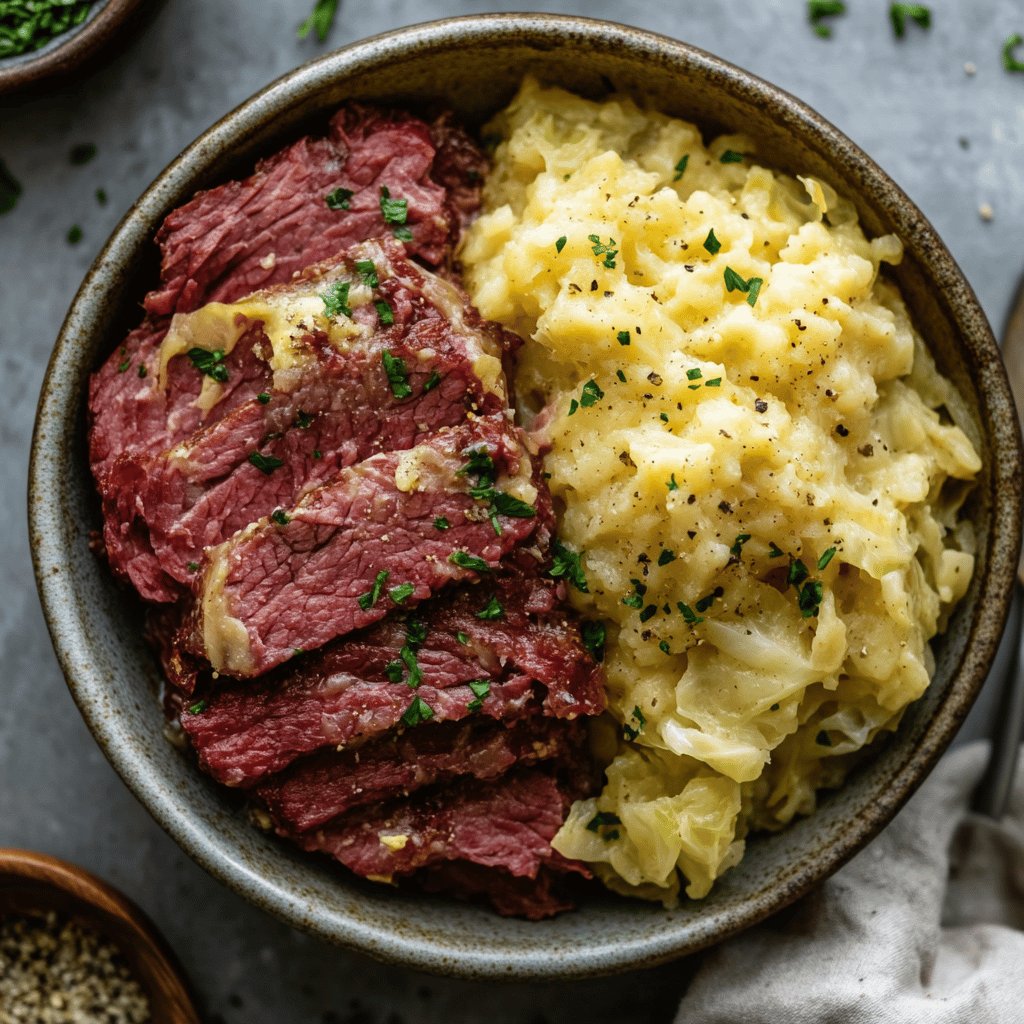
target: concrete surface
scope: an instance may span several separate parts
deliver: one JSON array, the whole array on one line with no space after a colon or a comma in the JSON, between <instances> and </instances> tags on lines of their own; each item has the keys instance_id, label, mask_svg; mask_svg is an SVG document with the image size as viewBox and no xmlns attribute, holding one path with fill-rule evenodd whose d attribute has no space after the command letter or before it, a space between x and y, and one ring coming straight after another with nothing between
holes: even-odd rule
<instances>
[{"instance_id":1,"label":"concrete surface","mask_svg":"<svg viewBox=\"0 0 1024 1024\"><path fill-rule=\"evenodd\" d=\"M692 965L681 964L638 975L560 986L487 986L436 979L369 962L295 933L239 900L192 864L137 805L93 744L68 695L50 648L31 577L24 510L28 447L36 398L53 340L79 280L105 237L136 195L197 132L277 75L324 51L377 32L434 17L515 9L524 5L481 2L345 1L328 44L294 38L312 0L164 0L129 47L79 83L42 97L0 100L0 156L26 187L17 209L0 219L0 523L0 571L5 594L0 613L0 844L43 850L81 863L120 886L154 917L184 961L212 1021L251 1024L396 1024L402 1022L530 1024L586 1017L591 1023L669 1020ZM883 2L853 3L827 42L813 36L800 0L701 0L672 4L594 1L538 3L537 9L613 18L688 40L772 80L816 107L877 159L932 219L973 284L998 329L1024 261L1019 232L1024 216L1024 74L1006 74L999 59L1002 42L1012 32L1024 32L1024 13L1016 0L935 1L930 32L910 24L905 40L894 40ZM99 156L85 167L70 167L67 150L77 142L96 142ZM969 736L985 732L987 708L980 707L967 727ZM65 238L72 224L81 224L85 238L73 246ZM991 222L979 217L981 203L992 207ZM95 201L97 187L107 192L106 206Z\"/></svg>"}]
</instances>

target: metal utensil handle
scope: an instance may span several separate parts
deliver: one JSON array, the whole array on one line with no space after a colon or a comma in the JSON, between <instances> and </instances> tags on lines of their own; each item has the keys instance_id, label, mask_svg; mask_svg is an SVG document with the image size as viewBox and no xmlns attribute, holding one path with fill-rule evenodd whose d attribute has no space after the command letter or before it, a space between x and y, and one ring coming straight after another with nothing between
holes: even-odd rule
<instances>
[{"instance_id":1,"label":"metal utensil handle","mask_svg":"<svg viewBox=\"0 0 1024 1024\"><path fill-rule=\"evenodd\" d=\"M1024 638L1021 634L1021 627L1024 620L1024 587L1017 583L1008 627L1009 635L1017 639L1017 648L1014 656L1008 659L1001 679L997 718L992 729L992 747L984 775L979 782L972 801L972 810L999 820L1005 812L1014 780L1024 720Z\"/></svg>"}]
</instances>

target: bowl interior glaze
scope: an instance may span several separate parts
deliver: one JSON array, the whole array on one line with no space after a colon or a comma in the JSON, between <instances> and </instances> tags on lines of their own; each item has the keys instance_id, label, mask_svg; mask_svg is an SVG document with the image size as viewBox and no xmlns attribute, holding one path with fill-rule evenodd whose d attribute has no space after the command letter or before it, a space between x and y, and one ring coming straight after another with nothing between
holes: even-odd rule
<instances>
[{"instance_id":1,"label":"bowl interior glaze","mask_svg":"<svg viewBox=\"0 0 1024 1024\"><path fill-rule=\"evenodd\" d=\"M468 977L571 978L654 964L713 943L778 910L838 867L890 820L949 743L984 679L1004 623L1020 537L1020 453L1016 417L996 345L970 287L922 214L869 158L827 122L786 93L710 55L667 38L603 22L542 15L499 15L432 23L364 41L304 67L279 80L210 129L166 170L132 208L94 264L68 314L44 383L33 446L30 492L31 537L39 588L53 641L75 700L106 756L155 818L199 863L246 897L298 927L369 954L423 969ZM868 234L895 231L904 241L908 255L894 275L940 367L959 387L969 412L966 427L985 459L969 513L979 529L975 580L937 648L934 683L884 748L814 815L782 833L753 840L743 863L724 877L707 900L671 911L625 899L600 897L575 912L540 924L499 918L484 909L370 886L279 844L251 827L242 809L165 740L155 693L157 668L141 637L139 608L88 549L89 531L99 525L98 508L86 460L84 411L88 377L138 318L138 300L156 280L157 254L151 239L164 214L198 190L249 171L254 161L309 130L323 131L328 113L345 99L369 99L407 105L421 111L448 106L475 127L506 102L525 73L595 97L616 89L669 113L695 120L708 132L740 129L757 140L760 159L781 169L817 175L855 201Z\"/></svg>"}]
</instances>

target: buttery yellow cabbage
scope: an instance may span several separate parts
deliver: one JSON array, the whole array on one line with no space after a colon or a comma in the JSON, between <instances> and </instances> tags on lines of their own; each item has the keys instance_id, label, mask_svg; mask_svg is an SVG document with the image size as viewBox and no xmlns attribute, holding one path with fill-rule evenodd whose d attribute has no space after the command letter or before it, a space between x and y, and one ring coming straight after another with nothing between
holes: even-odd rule
<instances>
[{"instance_id":1,"label":"buttery yellow cabbage","mask_svg":"<svg viewBox=\"0 0 1024 1024\"><path fill-rule=\"evenodd\" d=\"M926 690L932 667L929 643L969 584L973 567L971 527L956 517L970 480L980 466L958 395L934 369L896 289L879 276L881 263L898 263L902 246L895 236L867 240L851 205L821 181L783 176L758 164L753 140L729 135L704 145L696 127L615 98L597 103L529 81L488 129L502 136L485 190L485 211L468 233L461 254L468 288L480 311L527 338L515 379L524 417L552 444L545 465L561 508L561 540L580 554L589 589L572 595L581 614L606 623L608 704L618 723L601 795L576 804L554 844L563 854L590 861L610 888L672 902L683 876L689 897L701 897L740 856L748 828L777 828L814 808L816 789L839 784L853 753L898 723L902 710Z\"/></svg>"}]
</instances>

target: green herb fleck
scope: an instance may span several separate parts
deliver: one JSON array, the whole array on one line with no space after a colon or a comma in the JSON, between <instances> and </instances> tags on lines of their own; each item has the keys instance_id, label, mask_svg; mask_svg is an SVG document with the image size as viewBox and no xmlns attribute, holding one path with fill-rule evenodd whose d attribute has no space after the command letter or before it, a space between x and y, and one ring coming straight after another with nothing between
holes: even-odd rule
<instances>
[{"instance_id":1,"label":"green herb fleck","mask_svg":"<svg viewBox=\"0 0 1024 1024\"><path fill-rule=\"evenodd\" d=\"M680 158L674 167L675 173L672 181L680 181L688 166L689 154L687 154Z\"/></svg>"},{"instance_id":2,"label":"green herb fleck","mask_svg":"<svg viewBox=\"0 0 1024 1024\"><path fill-rule=\"evenodd\" d=\"M474 699L467 705L467 710L473 714L482 708L484 700L490 693L490 683L486 680L472 680L467 684L474 695Z\"/></svg>"},{"instance_id":3,"label":"green herb fleck","mask_svg":"<svg viewBox=\"0 0 1024 1024\"><path fill-rule=\"evenodd\" d=\"M698 380L702 378L702 370L699 368L691 368L686 371L686 376L689 381Z\"/></svg>"},{"instance_id":4,"label":"green herb fleck","mask_svg":"<svg viewBox=\"0 0 1024 1024\"><path fill-rule=\"evenodd\" d=\"M389 326L393 325L395 321L393 311L389 303L384 300L375 300L374 305L377 312L379 321L382 326Z\"/></svg>"},{"instance_id":5,"label":"green herb fleck","mask_svg":"<svg viewBox=\"0 0 1024 1024\"><path fill-rule=\"evenodd\" d=\"M588 830L599 834L607 841L617 840L620 836L620 830L611 826L621 825L621 819L612 812L597 812L586 826Z\"/></svg>"},{"instance_id":6,"label":"green herb fleck","mask_svg":"<svg viewBox=\"0 0 1024 1024\"><path fill-rule=\"evenodd\" d=\"M822 23L821 19L828 17L843 15L846 11L845 3L841 0L808 0L808 18L816 34L823 38L831 37L832 31L830 26Z\"/></svg>"},{"instance_id":7,"label":"green herb fleck","mask_svg":"<svg viewBox=\"0 0 1024 1024\"><path fill-rule=\"evenodd\" d=\"M93 143L80 143L73 146L69 153L69 161L72 166L82 166L94 159L97 153L97 146ZM2 13L2 7L7 5L0 4L0 13Z\"/></svg>"},{"instance_id":8,"label":"green herb fleck","mask_svg":"<svg viewBox=\"0 0 1024 1024\"><path fill-rule=\"evenodd\" d=\"M334 319L341 315L351 319L352 311L348 303L350 282L335 281L325 292L319 294L324 304L324 315L330 319Z\"/></svg>"},{"instance_id":9,"label":"green herb fleck","mask_svg":"<svg viewBox=\"0 0 1024 1024\"><path fill-rule=\"evenodd\" d=\"M589 651L596 661L601 662L604 657L606 638L606 627L602 622L594 621L583 621L580 626L581 638L585 648Z\"/></svg>"},{"instance_id":10,"label":"green herb fleck","mask_svg":"<svg viewBox=\"0 0 1024 1024\"><path fill-rule=\"evenodd\" d=\"M496 620L504 616L504 610L497 597L492 595L489 601L479 612L475 613L475 617L484 620Z\"/></svg>"},{"instance_id":11,"label":"green herb fleck","mask_svg":"<svg viewBox=\"0 0 1024 1024\"><path fill-rule=\"evenodd\" d=\"M476 556L471 555L464 551L459 550L452 552L448 559L450 563L462 568L474 571L478 573L490 572L490 567L486 561Z\"/></svg>"},{"instance_id":12,"label":"green herb fleck","mask_svg":"<svg viewBox=\"0 0 1024 1024\"><path fill-rule=\"evenodd\" d=\"M569 408L567 415L570 416L574 415L577 411L579 407L578 401L574 398L570 400Z\"/></svg>"},{"instance_id":13,"label":"green herb fleck","mask_svg":"<svg viewBox=\"0 0 1024 1024\"><path fill-rule=\"evenodd\" d=\"M687 623L691 625L697 625L705 620L696 614L691 607L683 602L677 602L677 607Z\"/></svg>"},{"instance_id":14,"label":"green herb fleck","mask_svg":"<svg viewBox=\"0 0 1024 1024\"><path fill-rule=\"evenodd\" d=\"M709 232L703 244L705 249L712 255L716 255L721 250L721 244L715 235L713 227Z\"/></svg>"},{"instance_id":15,"label":"green herb fleck","mask_svg":"<svg viewBox=\"0 0 1024 1024\"><path fill-rule=\"evenodd\" d=\"M266 392L262 392L257 395L257 399L260 403L265 405L269 403L271 399L271 395Z\"/></svg>"},{"instance_id":16,"label":"green herb fleck","mask_svg":"<svg viewBox=\"0 0 1024 1024\"><path fill-rule=\"evenodd\" d=\"M248 457L248 461L256 468L263 473L268 476L276 469L284 465L283 460L275 456L264 455L257 451L253 451Z\"/></svg>"},{"instance_id":17,"label":"green herb fleck","mask_svg":"<svg viewBox=\"0 0 1024 1024\"><path fill-rule=\"evenodd\" d=\"M373 584L371 590L359 596L357 602L360 609L366 611L375 605L380 598L390 574L388 570L381 570L377 574Z\"/></svg>"},{"instance_id":18,"label":"green herb fleck","mask_svg":"<svg viewBox=\"0 0 1024 1024\"><path fill-rule=\"evenodd\" d=\"M407 222L408 210L408 201L403 198L392 198L389 189L383 185L380 190L380 208L385 223L393 225L403 225Z\"/></svg>"},{"instance_id":19,"label":"green herb fleck","mask_svg":"<svg viewBox=\"0 0 1024 1024\"><path fill-rule=\"evenodd\" d=\"M787 577L787 585L798 586L808 578L809 572L802 560L798 559L792 559L789 565Z\"/></svg>"},{"instance_id":20,"label":"green herb fleck","mask_svg":"<svg viewBox=\"0 0 1024 1024\"><path fill-rule=\"evenodd\" d=\"M451 525L449 521L446 517L436 517L433 522L435 529L442 531L450 529Z\"/></svg>"},{"instance_id":21,"label":"green herb fleck","mask_svg":"<svg viewBox=\"0 0 1024 1024\"><path fill-rule=\"evenodd\" d=\"M928 29L931 24L931 10L923 4L903 3L891 3L890 8L890 18L894 32L897 38L903 38L906 31L906 19L912 20L923 29Z\"/></svg>"},{"instance_id":22,"label":"green herb fleck","mask_svg":"<svg viewBox=\"0 0 1024 1024\"><path fill-rule=\"evenodd\" d=\"M297 35L299 39L305 39L311 31L315 33L321 43L326 41L335 19L340 0L316 0L313 8L307 19L297 28Z\"/></svg>"},{"instance_id":23,"label":"green herb fleck","mask_svg":"<svg viewBox=\"0 0 1024 1024\"><path fill-rule=\"evenodd\" d=\"M313 422L316 414L309 413L299 410L294 421L294 426L300 429L308 429Z\"/></svg>"},{"instance_id":24,"label":"green herb fleck","mask_svg":"<svg viewBox=\"0 0 1024 1024\"><path fill-rule=\"evenodd\" d=\"M811 580L806 582L799 592L798 599L798 605L804 618L817 617L823 597L823 584L819 581Z\"/></svg>"},{"instance_id":25,"label":"green herb fleck","mask_svg":"<svg viewBox=\"0 0 1024 1024\"><path fill-rule=\"evenodd\" d=\"M403 399L412 396L412 390L408 382L408 371L404 359L395 356L385 349L382 353L382 362L393 396L398 399Z\"/></svg>"},{"instance_id":26,"label":"green herb fleck","mask_svg":"<svg viewBox=\"0 0 1024 1024\"><path fill-rule=\"evenodd\" d=\"M636 740L642 731L646 723L646 719L638 705L635 705L629 720L623 726L623 737L628 741L632 741Z\"/></svg>"},{"instance_id":27,"label":"green herb fleck","mask_svg":"<svg viewBox=\"0 0 1024 1024\"><path fill-rule=\"evenodd\" d=\"M678 483L676 482L674 473L672 473L669 480L667 481L666 485L669 492L677 491L679 488Z\"/></svg>"},{"instance_id":28,"label":"green herb fleck","mask_svg":"<svg viewBox=\"0 0 1024 1024\"><path fill-rule=\"evenodd\" d=\"M83 237L83 231L81 227L76 224L69 229L67 235L67 242L73 245L79 243Z\"/></svg>"},{"instance_id":29,"label":"green herb fleck","mask_svg":"<svg viewBox=\"0 0 1024 1024\"><path fill-rule=\"evenodd\" d=\"M744 154L727 148L719 158L720 163L726 164L735 163L741 163L745 158Z\"/></svg>"},{"instance_id":30,"label":"green herb fleck","mask_svg":"<svg viewBox=\"0 0 1024 1024\"><path fill-rule=\"evenodd\" d=\"M595 380L591 379L583 385L580 400L580 405L585 408L594 406L599 401L604 398L604 393L597 384Z\"/></svg>"},{"instance_id":31,"label":"green herb fleck","mask_svg":"<svg viewBox=\"0 0 1024 1024\"><path fill-rule=\"evenodd\" d=\"M422 672L420 668L413 648L407 644L400 649L399 656L402 663L408 672L405 682L410 689L417 689L420 685L422 681Z\"/></svg>"},{"instance_id":32,"label":"green herb fleck","mask_svg":"<svg viewBox=\"0 0 1024 1024\"><path fill-rule=\"evenodd\" d=\"M388 595L392 602L400 605L414 593L415 588L414 584L410 582L406 582L389 590Z\"/></svg>"},{"instance_id":33,"label":"green herb fleck","mask_svg":"<svg viewBox=\"0 0 1024 1024\"><path fill-rule=\"evenodd\" d=\"M200 567L200 563L193 561L189 561L187 564L187 568L189 572L194 572L198 571Z\"/></svg>"},{"instance_id":34,"label":"green herb fleck","mask_svg":"<svg viewBox=\"0 0 1024 1024\"><path fill-rule=\"evenodd\" d=\"M567 242L567 236L562 235L555 243L556 253L560 254L564 248Z\"/></svg>"},{"instance_id":35,"label":"green herb fleck","mask_svg":"<svg viewBox=\"0 0 1024 1024\"><path fill-rule=\"evenodd\" d=\"M392 233L393 237L403 242L409 242L413 241L413 234L410 228L406 226L401 226L393 228Z\"/></svg>"},{"instance_id":36,"label":"green herb fleck","mask_svg":"<svg viewBox=\"0 0 1024 1024\"><path fill-rule=\"evenodd\" d=\"M427 625L423 622L411 618L407 620L407 643L411 646L419 646L424 642L428 633Z\"/></svg>"},{"instance_id":37,"label":"green herb fleck","mask_svg":"<svg viewBox=\"0 0 1024 1024\"><path fill-rule=\"evenodd\" d=\"M722 381L722 377L717 377L705 381L704 386L716 388L721 386Z\"/></svg>"},{"instance_id":38,"label":"green herb fleck","mask_svg":"<svg viewBox=\"0 0 1024 1024\"><path fill-rule=\"evenodd\" d=\"M197 715L202 713L208 708L208 703L204 698L190 705L187 710L190 715Z\"/></svg>"},{"instance_id":39,"label":"green herb fleck","mask_svg":"<svg viewBox=\"0 0 1024 1024\"><path fill-rule=\"evenodd\" d=\"M751 539L751 535L746 533L738 534L730 548L730 552L733 556L738 557L741 555L743 545Z\"/></svg>"},{"instance_id":40,"label":"green herb fleck","mask_svg":"<svg viewBox=\"0 0 1024 1024\"><path fill-rule=\"evenodd\" d=\"M429 376L423 385L422 392L426 393L434 389L441 381L443 378L435 369Z\"/></svg>"},{"instance_id":41,"label":"green herb fleck","mask_svg":"<svg viewBox=\"0 0 1024 1024\"><path fill-rule=\"evenodd\" d=\"M640 612L639 619L641 623L645 623L657 613L657 607L653 604L649 604Z\"/></svg>"},{"instance_id":42,"label":"green herb fleck","mask_svg":"<svg viewBox=\"0 0 1024 1024\"><path fill-rule=\"evenodd\" d=\"M631 343L631 338L630 331L625 330L617 332L617 337L618 343L622 346L629 346Z\"/></svg>"},{"instance_id":43,"label":"green herb fleck","mask_svg":"<svg viewBox=\"0 0 1024 1024\"><path fill-rule=\"evenodd\" d=\"M403 664L401 660L395 659L387 664L384 671L386 677L390 682L397 683L402 682L403 672Z\"/></svg>"},{"instance_id":44,"label":"green herb fleck","mask_svg":"<svg viewBox=\"0 0 1024 1024\"><path fill-rule=\"evenodd\" d=\"M622 599L622 603L628 607L639 610L643 607L643 598L647 591L647 586L637 579L630 579L635 591Z\"/></svg>"},{"instance_id":45,"label":"green herb fleck","mask_svg":"<svg viewBox=\"0 0 1024 1024\"><path fill-rule=\"evenodd\" d=\"M102 187L95 190L95 197L99 206L105 206L109 200L106 191Z\"/></svg>"},{"instance_id":46,"label":"green herb fleck","mask_svg":"<svg viewBox=\"0 0 1024 1024\"><path fill-rule=\"evenodd\" d=\"M615 239L609 236L609 243L602 243L598 235L594 234L587 237L592 243L592 251L595 256L604 256L603 265L610 269L614 269L616 265L615 258L618 254L618 250L613 248L616 244Z\"/></svg>"},{"instance_id":47,"label":"green herb fleck","mask_svg":"<svg viewBox=\"0 0 1024 1024\"><path fill-rule=\"evenodd\" d=\"M660 553L657 562L658 566L665 566L677 559L675 552L669 549L663 549Z\"/></svg>"},{"instance_id":48,"label":"green herb fleck","mask_svg":"<svg viewBox=\"0 0 1024 1024\"><path fill-rule=\"evenodd\" d=\"M553 578L564 578L582 593L589 593L588 584L581 562L584 551L576 552L571 550L556 539L552 544L553 558L552 565L547 574Z\"/></svg>"},{"instance_id":49,"label":"green herb fleck","mask_svg":"<svg viewBox=\"0 0 1024 1024\"><path fill-rule=\"evenodd\" d=\"M833 546L829 548L822 554L818 560L817 565L818 570L824 570L831 561L837 552L837 548Z\"/></svg>"},{"instance_id":50,"label":"green herb fleck","mask_svg":"<svg viewBox=\"0 0 1024 1024\"><path fill-rule=\"evenodd\" d=\"M702 613L708 610L713 604L715 600L723 595L724 591L722 587L717 587L712 592L698 600L695 604L695 608L698 613Z\"/></svg>"},{"instance_id":51,"label":"green herb fleck","mask_svg":"<svg viewBox=\"0 0 1024 1024\"><path fill-rule=\"evenodd\" d=\"M466 633L462 631L458 631L456 634L456 638L459 644L464 646L468 646L470 642L470 637Z\"/></svg>"},{"instance_id":52,"label":"green herb fleck","mask_svg":"<svg viewBox=\"0 0 1024 1024\"><path fill-rule=\"evenodd\" d=\"M754 306L756 302L763 280L759 278L753 278L745 280L731 268L727 266L724 272L724 276L727 292L738 291L746 293L748 305Z\"/></svg>"},{"instance_id":53,"label":"green herb fleck","mask_svg":"<svg viewBox=\"0 0 1024 1024\"><path fill-rule=\"evenodd\" d=\"M773 559L781 556L785 553L772 542L769 542L769 558Z\"/></svg>"},{"instance_id":54,"label":"green herb fleck","mask_svg":"<svg viewBox=\"0 0 1024 1024\"><path fill-rule=\"evenodd\" d=\"M225 357L224 351L219 349L211 351L198 347L194 347L188 351L187 355L197 370L202 374L210 377L220 383L228 381L228 371L223 362Z\"/></svg>"},{"instance_id":55,"label":"green herb fleck","mask_svg":"<svg viewBox=\"0 0 1024 1024\"><path fill-rule=\"evenodd\" d=\"M285 526L292 520L283 509L278 508L273 511L270 518L279 525Z\"/></svg>"},{"instance_id":56,"label":"green herb fleck","mask_svg":"<svg viewBox=\"0 0 1024 1024\"><path fill-rule=\"evenodd\" d=\"M328 208L336 211L350 209L350 200L354 194L352 190L340 187L338 187L325 196L325 202Z\"/></svg>"},{"instance_id":57,"label":"green herb fleck","mask_svg":"<svg viewBox=\"0 0 1024 1024\"><path fill-rule=\"evenodd\" d=\"M1005 70L1009 72L1024 72L1024 61L1016 59L1014 52L1017 48L1024 45L1024 37L1019 33L1015 33L1006 40L1002 49L1002 61Z\"/></svg>"},{"instance_id":58,"label":"green herb fleck","mask_svg":"<svg viewBox=\"0 0 1024 1024\"><path fill-rule=\"evenodd\" d=\"M623 371L620 369L616 371L616 375L620 382L625 383L628 381Z\"/></svg>"},{"instance_id":59,"label":"green herb fleck","mask_svg":"<svg viewBox=\"0 0 1024 1024\"><path fill-rule=\"evenodd\" d=\"M140 363L137 372L137 376L141 379L146 378L147 374L147 369L145 365Z\"/></svg>"},{"instance_id":60,"label":"green herb fleck","mask_svg":"<svg viewBox=\"0 0 1024 1024\"><path fill-rule=\"evenodd\" d=\"M418 695L416 695L407 709L402 716L401 721L408 727L413 727L428 721L434 717L433 709Z\"/></svg>"},{"instance_id":61,"label":"green herb fleck","mask_svg":"<svg viewBox=\"0 0 1024 1024\"><path fill-rule=\"evenodd\" d=\"M359 260L354 262L354 268L359 275L363 284L372 289L378 287L379 283L379 279L375 265L371 260Z\"/></svg>"},{"instance_id":62,"label":"green herb fleck","mask_svg":"<svg viewBox=\"0 0 1024 1024\"><path fill-rule=\"evenodd\" d=\"M323 456L321 450L317 449L314 449L312 454L313 460L320 460Z\"/></svg>"}]
</instances>

